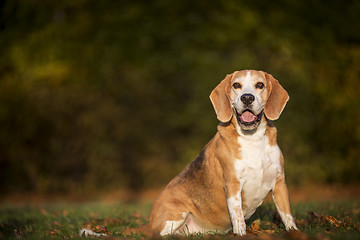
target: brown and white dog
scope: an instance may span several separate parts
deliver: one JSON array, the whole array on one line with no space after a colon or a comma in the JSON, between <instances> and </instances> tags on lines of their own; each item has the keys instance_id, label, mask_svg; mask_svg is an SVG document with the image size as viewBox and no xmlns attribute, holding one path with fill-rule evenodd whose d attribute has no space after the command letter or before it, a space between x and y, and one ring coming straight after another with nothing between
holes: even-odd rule
<instances>
[{"instance_id":1,"label":"brown and white dog","mask_svg":"<svg viewBox=\"0 0 360 240\"><path fill-rule=\"evenodd\" d=\"M278 211L287 230L298 230L290 210L289 198L284 173L284 159L276 139L277 131L271 120L278 119L289 98L288 93L272 75L261 71L249 70L241 70L228 75L221 82L211 93L210 98L219 121L218 131L211 141L207 144L198 157L167 185L154 204L150 216L150 222L146 229L154 236L173 234L184 234L218 232L227 232L231 230L236 234L245 235L246 231L245 219L249 218L262 203L270 191Z\"/></svg>"}]
</instances>

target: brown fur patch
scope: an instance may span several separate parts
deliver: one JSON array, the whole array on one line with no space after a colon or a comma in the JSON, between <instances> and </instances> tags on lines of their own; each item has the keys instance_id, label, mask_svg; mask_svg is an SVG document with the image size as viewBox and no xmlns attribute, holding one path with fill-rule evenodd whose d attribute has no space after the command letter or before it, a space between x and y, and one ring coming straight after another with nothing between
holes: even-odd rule
<instances>
[{"instance_id":1,"label":"brown fur patch","mask_svg":"<svg viewBox=\"0 0 360 240\"><path fill-rule=\"evenodd\" d=\"M242 208L242 209L246 209L247 207L246 203L245 205L246 200L244 191L242 191L241 194Z\"/></svg>"},{"instance_id":2,"label":"brown fur patch","mask_svg":"<svg viewBox=\"0 0 360 240\"><path fill-rule=\"evenodd\" d=\"M268 137L269 141L269 145L272 146L278 145L277 144L277 130L275 126L272 121L268 120L267 122L267 126L265 134Z\"/></svg>"}]
</instances>

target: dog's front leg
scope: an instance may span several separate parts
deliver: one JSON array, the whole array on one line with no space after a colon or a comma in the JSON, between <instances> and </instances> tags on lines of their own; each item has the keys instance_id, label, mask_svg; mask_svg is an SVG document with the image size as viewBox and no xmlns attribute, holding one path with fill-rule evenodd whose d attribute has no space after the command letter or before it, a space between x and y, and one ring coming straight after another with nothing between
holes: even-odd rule
<instances>
[{"instance_id":1,"label":"dog's front leg","mask_svg":"<svg viewBox=\"0 0 360 240\"><path fill-rule=\"evenodd\" d=\"M242 209L241 187L240 185L240 190L237 192L231 192L227 191L227 204L232 224L234 234L245 235L246 233L246 227L243 210Z\"/></svg>"},{"instance_id":2,"label":"dog's front leg","mask_svg":"<svg viewBox=\"0 0 360 240\"><path fill-rule=\"evenodd\" d=\"M285 183L285 177L283 173L277 180L274 188L272 192L272 197L281 218L285 226L286 230L298 230L292 215L291 212L290 207L289 196L286 184Z\"/></svg>"}]
</instances>

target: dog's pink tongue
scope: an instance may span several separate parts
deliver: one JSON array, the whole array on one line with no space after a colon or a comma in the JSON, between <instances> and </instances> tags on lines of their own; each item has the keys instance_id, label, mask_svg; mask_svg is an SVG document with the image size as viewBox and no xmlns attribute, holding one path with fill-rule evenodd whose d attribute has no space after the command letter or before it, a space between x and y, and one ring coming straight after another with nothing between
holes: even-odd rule
<instances>
[{"instance_id":1,"label":"dog's pink tongue","mask_svg":"<svg viewBox=\"0 0 360 240\"><path fill-rule=\"evenodd\" d=\"M251 122L255 121L257 117L255 115L248 111L246 111L241 115L241 119L245 122Z\"/></svg>"}]
</instances>

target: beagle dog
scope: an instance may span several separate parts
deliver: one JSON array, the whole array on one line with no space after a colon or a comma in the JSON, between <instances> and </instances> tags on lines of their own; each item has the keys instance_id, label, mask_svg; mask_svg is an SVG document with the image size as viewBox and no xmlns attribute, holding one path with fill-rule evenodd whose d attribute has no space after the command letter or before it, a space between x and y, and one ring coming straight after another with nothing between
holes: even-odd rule
<instances>
[{"instance_id":1,"label":"beagle dog","mask_svg":"<svg viewBox=\"0 0 360 240\"><path fill-rule=\"evenodd\" d=\"M170 182L155 202L152 208L147 232L154 236L174 234L211 233L227 232L231 230L234 234L245 235L246 231L245 219L249 218L262 203L270 191L286 230L297 230L290 208L288 192L285 182L284 169L284 159L276 139L277 131L271 120L278 119L289 98L288 93L273 76L262 71L248 70L241 70L228 75L215 88L210 94L210 98L219 122L217 133L201 152L196 159L192 162L177 176Z\"/></svg>"}]
</instances>

